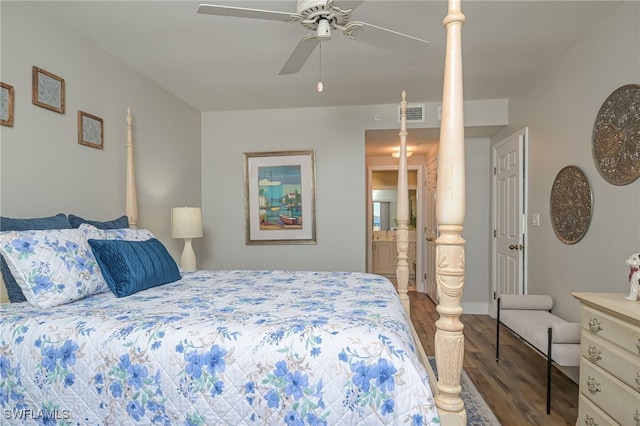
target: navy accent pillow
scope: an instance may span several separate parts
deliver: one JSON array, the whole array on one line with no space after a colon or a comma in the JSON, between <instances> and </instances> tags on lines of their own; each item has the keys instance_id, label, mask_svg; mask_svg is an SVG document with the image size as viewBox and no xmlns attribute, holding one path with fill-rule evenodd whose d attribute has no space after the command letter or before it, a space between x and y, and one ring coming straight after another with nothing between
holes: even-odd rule
<instances>
[{"instance_id":1,"label":"navy accent pillow","mask_svg":"<svg viewBox=\"0 0 640 426\"><path fill-rule=\"evenodd\" d=\"M111 240L103 240L89 239L88 242L93 251L105 279L114 294L118 297L128 296L140 291L179 280L181 276L177 264L160 241L155 238L143 241Z\"/></svg>"},{"instance_id":2,"label":"navy accent pillow","mask_svg":"<svg viewBox=\"0 0 640 426\"><path fill-rule=\"evenodd\" d=\"M0 272L2 276L7 292L8 297L10 302L13 303L25 302L26 298L23 293L19 285L13 276L4 257L5 256L0 255Z\"/></svg>"},{"instance_id":3,"label":"navy accent pillow","mask_svg":"<svg viewBox=\"0 0 640 426\"><path fill-rule=\"evenodd\" d=\"M72 228L70 221L64 213L60 213L54 216L37 218L20 218L0 217L0 231L13 231L36 230L59 229L68 229Z\"/></svg>"},{"instance_id":4,"label":"navy accent pillow","mask_svg":"<svg viewBox=\"0 0 640 426\"><path fill-rule=\"evenodd\" d=\"M0 217L0 231L15 231L36 230L59 229L70 229L72 226L67 217L63 212L53 216L36 218L20 218ZM7 263L4 258L0 254L0 269L7 292L10 303L22 302L27 301L21 289L11 273Z\"/></svg>"},{"instance_id":5,"label":"navy accent pillow","mask_svg":"<svg viewBox=\"0 0 640 426\"><path fill-rule=\"evenodd\" d=\"M70 223L73 228L78 228L81 224L86 223L94 226L99 229L117 229L128 228L129 224L128 217L124 215L116 219L109 221L98 221L88 220L76 215L70 214L69 213L68 218Z\"/></svg>"}]
</instances>

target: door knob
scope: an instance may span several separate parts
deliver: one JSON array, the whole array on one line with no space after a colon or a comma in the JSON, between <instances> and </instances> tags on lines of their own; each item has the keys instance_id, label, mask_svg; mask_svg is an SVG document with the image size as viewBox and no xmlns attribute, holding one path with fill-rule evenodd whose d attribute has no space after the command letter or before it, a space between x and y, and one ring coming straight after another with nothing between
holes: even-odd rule
<instances>
[{"instance_id":1,"label":"door knob","mask_svg":"<svg viewBox=\"0 0 640 426\"><path fill-rule=\"evenodd\" d=\"M432 237L428 237L427 239L426 237L426 241L433 241L433 238Z\"/></svg>"},{"instance_id":2,"label":"door knob","mask_svg":"<svg viewBox=\"0 0 640 426\"><path fill-rule=\"evenodd\" d=\"M509 249L513 250L517 250L518 248L518 246L516 245L511 244L513 245L509 245Z\"/></svg>"}]
</instances>

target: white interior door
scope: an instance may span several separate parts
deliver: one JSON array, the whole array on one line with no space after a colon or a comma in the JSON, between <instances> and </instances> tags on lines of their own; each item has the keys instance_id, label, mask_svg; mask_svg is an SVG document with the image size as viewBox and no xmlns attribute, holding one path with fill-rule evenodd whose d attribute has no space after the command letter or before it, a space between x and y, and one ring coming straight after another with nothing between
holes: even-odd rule
<instances>
[{"instance_id":1,"label":"white interior door","mask_svg":"<svg viewBox=\"0 0 640 426\"><path fill-rule=\"evenodd\" d=\"M493 169L494 173L493 186L493 251L493 288L494 300L501 294L524 294L524 276L525 232L524 201L525 197L524 180L524 153L526 134L526 128L495 145L493 149Z\"/></svg>"},{"instance_id":2,"label":"white interior door","mask_svg":"<svg viewBox=\"0 0 640 426\"><path fill-rule=\"evenodd\" d=\"M424 266L426 286L426 292L431 299L437 303L437 287L435 269L437 228L436 215L436 198L437 176L437 156L435 158L427 162L426 170L425 189L425 251L426 255L423 258L425 262Z\"/></svg>"}]
</instances>

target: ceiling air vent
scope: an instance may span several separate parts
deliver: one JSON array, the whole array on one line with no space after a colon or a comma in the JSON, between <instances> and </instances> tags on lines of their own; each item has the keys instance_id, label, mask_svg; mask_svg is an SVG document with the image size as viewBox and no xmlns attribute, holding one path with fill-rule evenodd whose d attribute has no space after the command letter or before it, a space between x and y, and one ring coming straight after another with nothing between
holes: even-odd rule
<instances>
[{"instance_id":1,"label":"ceiling air vent","mask_svg":"<svg viewBox=\"0 0 640 426\"><path fill-rule=\"evenodd\" d=\"M406 120L409 124L409 122L425 122L425 104L408 104L406 112ZM400 106L398 106L397 114L398 122L400 122Z\"/></svg>"}]
</instances>

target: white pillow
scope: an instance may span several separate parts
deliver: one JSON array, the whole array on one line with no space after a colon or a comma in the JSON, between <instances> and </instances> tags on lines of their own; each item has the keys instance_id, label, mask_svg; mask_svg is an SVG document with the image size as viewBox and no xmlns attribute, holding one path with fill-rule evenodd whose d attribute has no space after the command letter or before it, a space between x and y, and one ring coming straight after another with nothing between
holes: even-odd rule
<instances>
[{"instance_id":1,"label":"white pillow","mask_svg":"<svg viewBox=\"0 0 640 426\"><path fill-rule=\"evenodd\" d=\"M145 229L122 228L120 229L100 229L92 225L84 223L79 226L78 230L84 235L86 239L111 240L144 241L155 237L153 233Z\"/></svg>"},{"instance_id":2,"label":"white pillow","mask_svg":"<svg viewBox=\"0 0 640 426\"><path fill-rule=\"evenodd\" d=\"M10 231L0 232L0 252L4 257L15 279L29 303L39 308L48 308L68 303L91 295L110 291L85 236L76 229L59 229L52 230Z\"/></svg>"}]
</instances>

